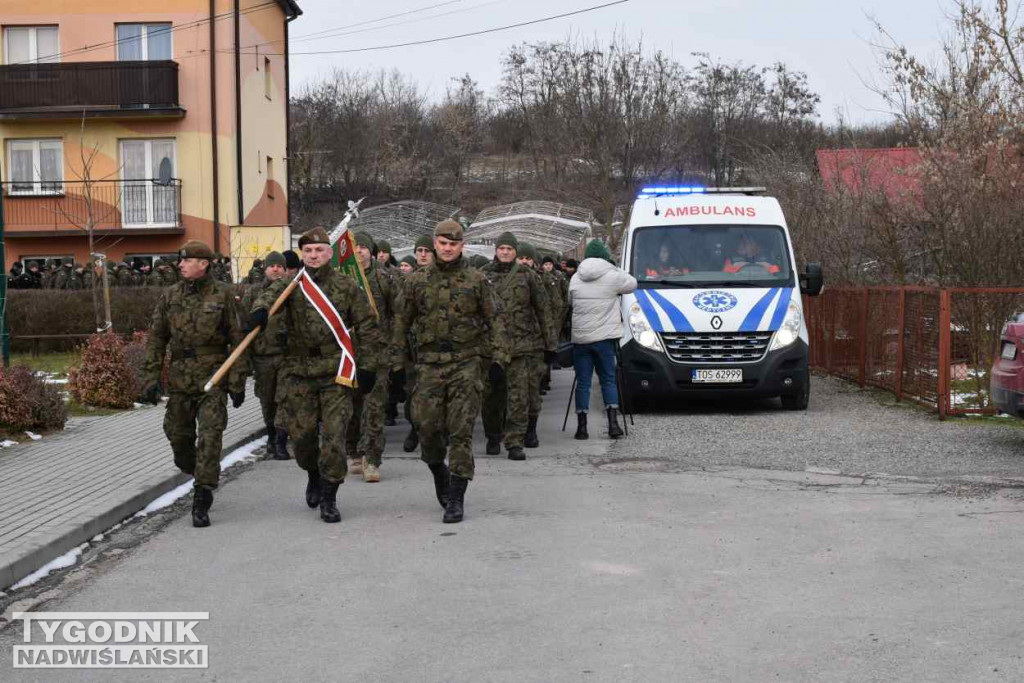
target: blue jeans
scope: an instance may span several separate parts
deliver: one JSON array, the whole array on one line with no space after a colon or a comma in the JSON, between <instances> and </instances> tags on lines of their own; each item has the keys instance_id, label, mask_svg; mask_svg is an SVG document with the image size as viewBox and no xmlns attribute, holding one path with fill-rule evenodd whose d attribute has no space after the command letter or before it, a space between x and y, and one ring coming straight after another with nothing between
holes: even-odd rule
<instances>
[{"instance_id":1,"label":"blue jeans","mask_svg":"<svg viewBox=\"0 0 1024 683\"><path fill-rule=\"evenodd\" d=\"M592 374L596 368L605 407L618 407L618 396L615 373L616 361L616 343L614 339L609 339L587 344L575 344L573 351L573 358L577 382L575 398L576 413L587 413L589 409L592 378Z\"/></svg>"}]
</instances>

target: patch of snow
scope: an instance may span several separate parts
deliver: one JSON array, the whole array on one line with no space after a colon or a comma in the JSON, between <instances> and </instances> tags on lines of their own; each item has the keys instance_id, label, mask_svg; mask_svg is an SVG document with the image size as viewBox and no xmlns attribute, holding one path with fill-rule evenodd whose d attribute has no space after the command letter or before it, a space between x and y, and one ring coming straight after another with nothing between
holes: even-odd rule
<instances>
[{"instance_id":1,"label":"patch of snow","mask_svg":"<svg viewBox=\"0 0 1024 683\"><path fill-rule=\"evenodd\" d=\"M11 589L16 590L36 583L47 576L54 571L73 566L88 544L86 543L53 560L34 572L13 585Z\"/></svg>"},{"instance_id":2,"label":"patch of snow","mask_svg":"<svg viewBox=\"0 0 1024 683\"><path fill-rule=\"evenodd\" d=\"M36 441L42 439L42 435L36 434L30 431L25 431L25 433L31 440Z\"/></svg>"},{"instance_id":3,"label":"patch of snow","mask_svg":"<svg viewBox=\"0 0 1024 683\"><path fill-rule=\"evenodd\" d=\"M91 540L90 538L90 543L95 543L101 541L105 538L105 535L102 533L95 535Z\"/></svg>"},{"instance_id":4,"label":"patch of snow","mask_svg":"<svg viewBox=\"0 0 1024 683\"><path fill-rule=\"evenodd\" d=\"M18 442L12 440L6 439L0 442L0 448L6 448L18 445Z\"/></svg>"},{"instance_id":5,"label":"patch of snow","mask_svg":"<svg viewBox=\"0 0 1024 683\"><path fill-rule=\"evenodd\" d=\"M136 513L135 517L143 517L170 506L190 492L194 485L194 480L189 480L154 500L141 511ZM242 461L256 459L255 451L264 445L263 440L256 440L230 453L221 460L221 469L225 470Z\"/></svg>"},{"instance_id":6,"label":"patch of snow","mask_svg":"<svg viewBox=\"0 0 1024 683\"><path fill-rule=\"evenodd\" d=\"M48 384L60 384L60 385L69 383L67 378L44 378L44 382Z\"/></svg>"}]
</instances>

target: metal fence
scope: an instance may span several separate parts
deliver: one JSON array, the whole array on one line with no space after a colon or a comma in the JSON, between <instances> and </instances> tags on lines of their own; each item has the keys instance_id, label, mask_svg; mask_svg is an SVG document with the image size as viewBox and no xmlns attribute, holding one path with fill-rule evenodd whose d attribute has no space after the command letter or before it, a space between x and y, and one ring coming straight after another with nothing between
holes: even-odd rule
<instances>
[{"instance_id":1,"label":"metal fence","mask_svg":"<svg viewBox=\"0 0 1024 683\"><path fill-rule=\"evenodd\" d=\"M82 229L91 221L95 229L106 230L129 228L181 228L181 179L171 179L168 183L147 179L142 180L70 181L14 181L0 183L1 199L4 203L6 228L13 233L48 230L63 231Z\"/></svg>"},{"instance_id":2,"label":"metal fence","mask_svg":"<svg viewBox=\"0 0 1024 683\"><path fill-rule=\"evenodd\" d=\"M818 298L805 297L805 309L811 346L811 365L838 377L893 392L898 400L910 400L933 409L944 419L947 415L986 414L994 412L989 399L989 374L998 350L1002 326L1015 312L1024 311L1024 288L867 287L829 289Z\"/></svg>"}]
</instances>

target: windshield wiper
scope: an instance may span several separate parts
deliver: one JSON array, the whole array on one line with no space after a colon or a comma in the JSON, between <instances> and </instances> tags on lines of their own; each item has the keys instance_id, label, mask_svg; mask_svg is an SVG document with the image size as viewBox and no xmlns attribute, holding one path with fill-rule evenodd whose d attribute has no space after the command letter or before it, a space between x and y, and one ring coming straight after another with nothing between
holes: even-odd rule
<instances>
[{"instance_id":1,"label":"windshield wiper","mask_svg":"<svg viewBox=\"0 0 1024 683\"><path fill-rule=\"evenodd\" d=\"M678 287L692 287L693 283L686 281L682 281L662 279L645 279L638 282L642 285L647 284L664 285Z\"/></svg>"}]
</instances>

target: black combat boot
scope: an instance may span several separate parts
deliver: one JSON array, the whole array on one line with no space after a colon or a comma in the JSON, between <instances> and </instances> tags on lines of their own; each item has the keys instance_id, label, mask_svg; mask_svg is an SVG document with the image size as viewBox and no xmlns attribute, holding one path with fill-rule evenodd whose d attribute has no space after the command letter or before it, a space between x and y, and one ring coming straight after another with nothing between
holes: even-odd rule
<instances>
[{"instance_id":1,"label":"black combat boot","mask_svg":"<svg viewBox=\"0 0 1024 683\"><path fill-rule=\"evenodd\" d=\"M609 437L615 439L622 436L624 432L619 425L617 419L617 409L613 407L608 407L607 412L609 425L609 429L608 433Z\"/></svg>"},{"instance_id":2,"label":"black combat boot","mask_svg":"<svg viewBox=\"0 0 1024 683\"><path fill-rule=\"evenodd\" d=\"M501 451L501 443L502 439L499 437L487 436L486 451L486 455L499 455Z\"/></svg>"},{"instance_id":3,"label":"black combat boot","mask_svg":"<svg viewBox=\"0 0 1024 683\"><path fill-rule=\"evenodd\" d=\"M341 521L341 514L336 505L337 497L337 492L340 484L331 484L326 479L320 478L320 516L323 521L327 523L336 523Z\"/></svg>"},{"instance_id":4,"label":"black combat boot","mask_svg":"<svg viewBox=\"0 0 1024 683\"><path fill-rule=\"evenodd\" d=\"M449 497L449 471L446 464L442 463L428 465L433 476L436 496L439 503L443 508L447 508Z\"/></svg>"},{"instance_id":5,"label":"black combat boot","mask_svg":"<svg viewBox=\"0 0 1024 683\"><path fill-rule=\"evenodd\" d=\"M464 497L468 484L468 480L451 474L450 478L448 504L447 504L443 518L443 523L457 523L462 521L464 514Z\"/></svg>"},{"instance_id":6,"label":"black combat boot","mask_svg":"<svg viewBox=\"0 0 1024 683\"><path fill-rule=\"evenodd\" d=\"M522 447L514 446L509 448L507 456L509 460L518 461L524 461L526 458L525 453Z\"/></svg>"},{"instance_id":7,"label":"black combat boot","mask_svg":"<svg viewBox=\"0 0 1024 683\"><path fill-rule=\"evenodd\" d=\"M415 426L413 426L410 432L405 439L403 443L403 451L409 453L413 452L419 447L419 437L418 432Z\"/></svg>"},{"instance_id":8,"label":"black combat boot","mask_svg":"<svg viewBox=\"0 0 1024 683\"><path fill-rule=\"evenodd\" d=\"M587 429L587 413L581 412L577 414L577 429L574 438L577 440L587 440L589 437Z\"/></svg>"},{"instance_id":9,"label":"black combat boot","mask_svg":"<svg viewBox=\"0 0 1024 683\"><path fill-rule=\"evenodd\" d=\"M535 448L539 447L539 439L536 432L538 417L536 416L532 416L528 418L528 425L526 433L524 437L524 444L526 448Z\"/></svg>"},{"instance_id":10,"label":"black combat boot","mask_svg":"<svg viewBox=\"0 0 1024 683\"><path fill-rule=\"evenodd\" d=\"M280 460L288 460L290 457L287 449L288 433L283 429L276 429L275 439L276 447L276 452L273 459Z\"/></svg>"},{"instance_id":11,"label":"black combat boot","mask_svg":"<svg viewBox=\"0 0 1024 683\"><path fill-rule=\"evenodd\" d=\"M321 500L319 472L315 470L307 472L308 479L305 495L306 502L309 508L315 508L319 505Z\"/></svg>"},{"instance_id":12,"label":"black combat boot","mask_svg":"<svg viewBox=\"0 0 1024 683\"><path fill-rule=\"evenodd\" d=\"M207 487L198 485L194 487L192 517L194 527L206 527L210 526L210 520L208 514L213 502L213 494L211 489Z\"/></svg>"},{"instance_id":13,"label":"black combat boot","mask_svg":"<svg viewBox=\"0 0 1024 683\"><path fill-rule=\"evenodd\" d=\"M267 425L266 457L274 459L278 459L277 454L276 431L272 425Z\"/></svg>"}]
</instances>

